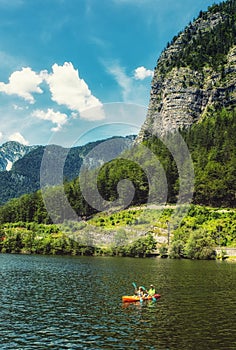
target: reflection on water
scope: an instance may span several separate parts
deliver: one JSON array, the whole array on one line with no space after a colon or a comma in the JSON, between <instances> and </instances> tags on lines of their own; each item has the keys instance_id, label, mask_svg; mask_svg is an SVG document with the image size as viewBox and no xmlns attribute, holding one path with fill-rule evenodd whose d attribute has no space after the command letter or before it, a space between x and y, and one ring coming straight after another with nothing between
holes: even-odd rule
<instances>
[{"instance_id":1,"label":"reflection on water","mask_svg":"<svg viewBox=\"0 0 236 350\"><path fill-rule=\"evenodd\" d=\"M1 349L124 349L236 349L235 311L236 299L236 265L225 262L185 261L153 259L58 257L4 255L0 255L0 270L1 284L0 288L1 306L0 313L1 323L0 327ZM147 286L152 282L162 297L156 302L151 301L122 304L121 295L133 294L132 282Z\"/></svg>"}]
</instances>

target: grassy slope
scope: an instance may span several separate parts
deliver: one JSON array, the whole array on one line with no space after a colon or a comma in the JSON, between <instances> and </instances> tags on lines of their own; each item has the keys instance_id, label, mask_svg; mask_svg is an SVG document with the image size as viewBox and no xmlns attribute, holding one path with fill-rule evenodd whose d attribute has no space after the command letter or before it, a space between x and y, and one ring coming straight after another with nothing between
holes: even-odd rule
<instances>
[{"instance_id":1,"label":"grassy slope","mask_svg":"<svg viewBox=\"0 0 236 350\"><path fill-rule=\"evenodd\" d=\"M186 238L194 231L201 229L203 230L212 237L216 245L220 244L224 246L232 247L236 247L236 209L224 209L196 206L191 206L186 216L179 218L175 211L174 206L167 206L164 210L158 209L148 209L144 206L131 208L110 214L108 213L100 213L94 216L87 224L108 231L124 230L130 236L147 233L148 232L152 233L158 242L162 243L167 241L168 231L168 221L172 241L175 236L182 236L184 240ZM176 215L173 217L173 212Z\"/></svg>"}]
</instances>

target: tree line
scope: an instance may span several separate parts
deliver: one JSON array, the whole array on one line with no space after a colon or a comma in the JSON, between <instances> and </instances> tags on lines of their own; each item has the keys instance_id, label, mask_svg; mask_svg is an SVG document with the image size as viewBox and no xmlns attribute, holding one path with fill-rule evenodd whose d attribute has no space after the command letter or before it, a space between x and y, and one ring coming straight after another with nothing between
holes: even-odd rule
<instances>
[{"instance_id":1,"label":"tree line","mask_svg":"<svg viewBox=\"0 0 236 350\"><path fill-rule=\"evenodd\" d=\"M166 209L160 213L156 210L147 211L142 218L142 209L124 210L111 215L99 214L87 223L83 221L79 222L66 222L61 225L49 224L38 224L34 222L21 222L0 224L0 252L5 253L70 255L104 256L141 257L152 256L154 250L158 249L161 257L179 258L202 259L216 259L215 247L220 247L224 252L224 247L234 247L236 243L236 210L223 210L191 205L187 213L178 226L171 221L172 209ZM112 241L104 245L98 242L92 243L90 237L91 227L93 231L95 226L103 229L103 234L112 235ZM170 244L164 243L158 243L159 227L166 228L168 220L170 224ZM147 232L139 236L138 232L142 232L144 227L149 228Z\"/></svg>"},{"instance_id":2,"label":"tree line","mask_svg":"<svg viewBox=\"0 0 236 350\"><path fill-rule=\"evenodd\" d=\"M180 131L188 146L193 162L195 174L195 184L193 198L193 203L196 204L220 207L235 207L236 203L236 116L236 110L223 109L212 112L202 121L185 130ZM145 164L151 168L153 159L144 159L143 148L135 149L135 157L131 154L133 150L127 151L124 159L120 158L104 164L94 182L93 170L87 171L85 179L88 187L93 195L93 189L98 188L101 197L111 202L118 198L117 186L120 180L128 179L133 183L135 191L134 196L130 205L137 205L145 203L150 199L151 184L144 170L139 164ZM19 198L12 200L0 207L0 223L15 222L31 222L51 224L52 220L47 212L41 190L33 193L24 195ZM167 199L168 203L174 203L178 200L179 176L175 160L161 140L152 136L144 141L145 146L153 152L164 169L168 188ZM64 183L64 191L71 206L80 218L87 218L99 211L86 201L81 190L80 178L78 177L73 180ZM63 203L58 203L59 194L61 190L60 186L55 186L47 190L47 199L53 203L54 217L58 217L58 222L64 220L66 216ZM124 193L129 190L130 184L124 183L121 189ZM156 199L154 195L154 204Z\"/></svg>"},{"instance_id":3,"label":"tree line","mask_svg":"<svg viewBox=\"0 0 236 350\"><path fill-rule=\"evenodd\" d=\"M122 230L118 231L114 243L108 246L98 246L88 244L82 240L79 229L72 237L71 233L66 233L60 226L52 224L48 225L41 224L17 222L18 223L0 225L0 253L13 253L55 255L100 256L102 255L130 257L146 257L156 248L156 242L152 235L150 234L139 238L133 242L128 243L126 235Z\"/></svg>"}]
</instances>

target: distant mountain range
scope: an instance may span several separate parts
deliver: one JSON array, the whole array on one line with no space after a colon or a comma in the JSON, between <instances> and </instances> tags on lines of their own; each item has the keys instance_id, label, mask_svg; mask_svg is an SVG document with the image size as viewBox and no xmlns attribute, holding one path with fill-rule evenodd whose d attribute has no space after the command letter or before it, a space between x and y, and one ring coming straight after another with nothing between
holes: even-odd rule
<instances>
[{"instance_id":1,"label":"distant mountain range","mask_svg":"<svg viewBox=\"0 0 236 350\"><path fill-rule=\"evenodd\" d=\"M26 146L17 142L13 141L9 141L0 146L0 171L11 170L13 164L18 160L22 158L27 154L33 150L38 148L40 146Z\"/></svg>"},{"instance_id":2,"label":"distant mountain range","mask_svg":"<svg viewBox=\"0 0 236 350\"><path fill-rule=\"evenodd\" d=\"M3 204L12 198L16 198L22 195L37 191L40 187L40 171L42 159L46 148L47 148L47 153L51 153L55 165L59 164L61 156L67 155L63 173L65 179L70 180L77 177L86 155L93 150L96 146L101 145L107 140L98 140L100 141L91 142L83 146L79 146L68 149L55 145L44 146L40 145L32 146L26 146L14 141L4 143L0 148L0 204ZM132 144L136 136L130 135L132 136L120 137L115 137L108 139L109 140L119 140L119 142L114 143L114 149L105 147L100 149L103 152L99 152L99 156L89 160L89 164L86 164L91 168L103 164L108 152L110 156L111 154L117 152L117 147L119 147L119 153L129 148Z\"/></svg>"}]
</instances>

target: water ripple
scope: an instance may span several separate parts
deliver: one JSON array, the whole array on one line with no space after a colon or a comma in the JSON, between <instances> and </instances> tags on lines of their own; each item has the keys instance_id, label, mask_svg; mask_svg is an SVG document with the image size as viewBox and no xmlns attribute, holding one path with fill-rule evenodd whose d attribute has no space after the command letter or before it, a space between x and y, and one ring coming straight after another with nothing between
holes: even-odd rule
<instances>
[{"instance_id":1,"label":"water ripple","mask_svg":"<svg viewBox=\"0 0 236 350\"><path fill-rule=\"evenodd\" d=\"M176 261L153 259L79 258L0 255L0 270L1 284L0 288L1 306L0 313L1 323L0 327L1 349L124 349L188 349L207 350L220 348L229 350L236 348L236 336L234 323L236 298L235 294L236 280L236 265L220 264L209 262ZM149 282L154 282L163 296L157 303L121 304L121 296L133 292L131 281L148 285Z\"/></svg>"}]
</instances>

